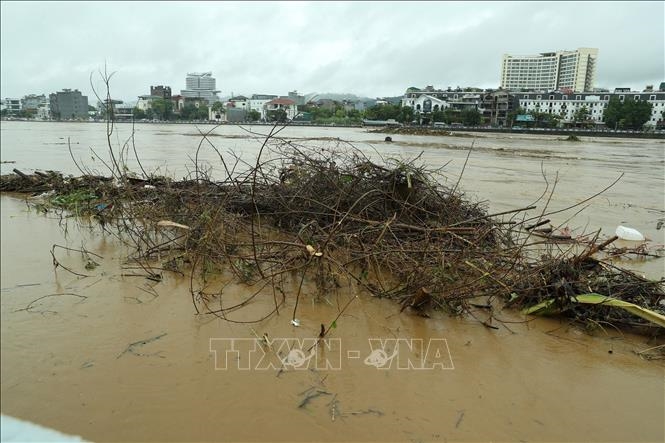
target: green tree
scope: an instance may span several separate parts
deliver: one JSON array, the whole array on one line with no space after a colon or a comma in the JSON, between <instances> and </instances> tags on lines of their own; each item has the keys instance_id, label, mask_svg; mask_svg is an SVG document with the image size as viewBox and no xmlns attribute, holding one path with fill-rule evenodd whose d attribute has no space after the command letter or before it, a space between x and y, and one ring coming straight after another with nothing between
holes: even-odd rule
<instances>
[{"instance_id":1,"label":"green tree","mask_svg":"<svg viewBox=\"0 0 665 443\"><path fill-rule=\"evenodd\" d=\"M145 111L142 110L137 107L136 106L133 110L133 116L135 120L141 120L146 118L146 114Z\"/></svg>"},{"instance_id":2,"label":"green tree","mask_svg":"<svg viewBox=\"0 0 665 443\"><path fill-rule=\"evenodd\" d=\"M261 117L261 115L259 111L252 109L247 114L247 119L250 121L258 121Z\"/></svg>"},{"instance_id":3,"label":"green tree","mask_svg":"<svg viewBox=\"0 0 665 443\"><path fill-rule=\"evenodd\" d=\"M611 129L618 129L618 124L622 117L622 109L623 107L621 101L616 97L612 97L609 102L603 113L603 119L607 127Z\"/></svg>"},{"instance_id":4,"label":"green tree","mask_svg":"<svg viewBox=\"0 0 665 443\"><path fill-rule=\"evenodd\" d=\"M185 120L192 120L196 119L196 115L198 111L195 105L191 103L186 103L183 107L180 113L180 119Z\"/></svg>"},{"instance_id":5,"label":"green tree","mask_svg":"<svg viewBox=\"0 0 665 443\"><path fill-rule=\"evenodd\" d=\"M158 98L152 101L152 109L155 117L161 120L170 120L173 115L173 104L170 100L166 100L162 98Z\"/></svg>"},{"instance_id":6,"label":"green tree","mask_svg":"<svg viewBox=\"0 0 665 443\"><path fill-rule=\"evenodd\" d=\"M480 112L476 109L466 109L462 111L460 116L463 124L467 126L475 126L480 124L481 120L481 116Z\"/></svg>"},{"instance_id":7,"label":"green tree","mask_svg":"<svg viewBox=\"0 0 665 443\"><path fill-rule=\"evenodd\" d=\"M431 113L431 118L432 122L445 122L445 111L441 110L436 110Z\"/></svg>"},{"instance_id":8,"label":"green tree","mask_svg":"<svg viewBox=\"0 0 665 443\"><path fill-rule=\"evenodd\" d=\"M23 109L16 115L21 118L31 119L35 117L36 113L36 111L32 109Z\"/></svg>"},{"instance_id":9,"label":"green tree","mask_svg":"<svg viewBox=\"0 0 665 443\"><path fill-rule=\"evenodd\" d=\"M218 102L213 103L211 107L211 110L214 111L221 113L225 113L225 111L223 103L220 101L216 101Z\"/></svg>"},{"instance_id":10,"label":"green tree","mask_svg":"<svg viewBox=\"0 0 665 443\"><path fill-rule=\"evenodd\" d=\"M208 106L202 104L197 108L196 119L201 120L207 121L209 118L209 110Z\"/></svg>"},{"instance_id":11,"label":"green tree","mask_svg":"<svg viewBox=\"0 0 665 443\"><path fill-rule=\"evenodd\" d=\"M652 104L645 101L636 101L632 99L626 99L623 104L622 116L622 120L624 120L624 126L626 129L641 130L646 122L648 122L651 117L652 111Z\"/></svg>"},{"instance_id":12,"label":"green tree","mask_svg":"<svg viewBox=\"0 0 665 443\"><path fill-rule=\"evenodd\" d=\"M585 123L589 121L590 116L590 112L586 106L582 106L582 107L576 110L573 116L573 121L577 123Z\"/></svg>"},{"instance_id":13,"label":"green tree","mask_svg":"<svg viewBox=\"0 0 665 443\"><path fill-rule=\"evenodd\" d=\"M272 110L268 111L267 116L267 120L271 122L286 122L287 118L287 114L285 110L283 109L275 109L277 110Z\"/></svg>"},{"instance_id":14,"label":"green tree","mask_svg":"<svg viewBox=\"0 0 665 443\"><path fill-rule=\"evenodd\" d=\"M443 121L447 124L457 123L461 121L460 114L460 112L453 109L446 109L444 112L443 117Z\"/></svg>"},{"instance_id":15,"label":"green tree","mask_svg":"<svg viewBox=\"0 0 665 443\"><path fill-rule=\"evenodd\" d=\"M351 109L346 112L346 117L353 120L360 121L361 117L362 118L362 112L356 109Z\"/></svg>"},{"instance_id":16,"label":"green tree","mask_svg":"<svg viewBox=\"0 0 665 443\"><path fill-rule=\"evenodd\" d=\"M408 124L412 122L414 119L414 112L413 108L407 106L403 106L402 108L401 106L400 112L397 119L396 120L404 124Z\"/></svg>"},{"instance_id":17,"label":"green tree","mask_svg":"<svg viewBox=\"0 0 665 443\"><path fill-rule=\"evenodd\" d=\"M517 107L517 108L508 113L507 119L507 123L509 127L512 126L512 123L515 122L517 115L522 115L526 113L522 107Z\"/></svg>"},{"instance_id":18,"label":"green tree","mask_svg":"<svg viewBox=\"0 0 665 443\"><path fill-rule=\"evenodd\" d=\"M180 118L183 120L207 120L209 117L208 106L201 104L197 107L194 103L187 103L181 111Z\"/></svg>"},{"instance_id":19,"label":"green tree","mask_svg":"<svg viewBox=\"0 0 665 443\"><path fill-rule=\"evenodd\" d=\"M401 105L383 104L381 105L377 105L367 109L365 113L366 118L372 120L387 120L391 119L398 120L401 112Z\"/></svg>"},{"instance_id":20,"label":"green tree","mask_svg":"<svg viewBox=\"0 0 665 443\"><path fill-rule=\"evenodd\" d=\"M561 116L557 114L552 114L548 112L543 112L534 111L529 112L534 118L537 127L546 127L553 128L558 126Z\"/></svg>"}]
</instances>

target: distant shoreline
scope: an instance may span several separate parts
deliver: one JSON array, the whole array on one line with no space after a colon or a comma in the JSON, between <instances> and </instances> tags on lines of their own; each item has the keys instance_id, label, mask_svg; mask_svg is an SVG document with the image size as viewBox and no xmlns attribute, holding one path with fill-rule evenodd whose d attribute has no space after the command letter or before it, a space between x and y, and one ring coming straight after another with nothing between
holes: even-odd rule
<instances>
[{"instance_id":1,"label":"distant shoreline","mask_svg":"<svg viewBox=\"0 0 665 443\"><path fill-rule=\"evenodd\" d=\"M634 138L649 139L665 139L665 130L660 130L656 132L650 132L627 130L612 130L604 129L600 130L578 129L548 128L522 128L518 129L510 128L476 127L450 127L410 126L384 127L359 124L353 125L317 124L298 122L290 122L287 126L304 127L337 128L364 128L373 130L380 133L382 129L386 129L386 133L394 133L395 128L409 129L418 132L410 135L436 135L447 132L468 132L510 134L543 135L570 135L592 137ZM194 124L201 125L228 126L273 126L275 123L255 122L237 122L189 121L150 121L146 122L133 122L134 124L149 125L157 124L182 125ZM63 120L62 121L50 120L9 119L2 118L2 122L10 121L17 122L48 123L107 123L103 120L87 121ZM113 124L132 124L132 121L117 121Z\"/></svg>"}]
</instances>

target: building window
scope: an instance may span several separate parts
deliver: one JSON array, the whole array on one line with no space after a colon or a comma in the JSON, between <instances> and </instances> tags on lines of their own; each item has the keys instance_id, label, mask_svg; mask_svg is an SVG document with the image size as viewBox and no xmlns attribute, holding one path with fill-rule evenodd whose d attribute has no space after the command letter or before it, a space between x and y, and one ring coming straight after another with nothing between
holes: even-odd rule
<instances>
[{"instance_id":1,"label":"building window","mask_svg":"<svg viewBox=\"0 0 665 443\"><path fill-rule=\"evenodd\" d=\"M575 100L581 100L581 95L577 95Z\"/></svg>"},{"instance_id":2,"label":"building window","mask_svg":"<svg viewBox=\"0 0 665 443\"><path fill-rule=\"evenodd\" d=\"M619 95L619 100L622 101L624 100L625 96L623 95Z\"/></svg>"},{"instance_id":3,"label":"building window","mask_svg":"<svg viewBox=\"0 0 665 443\"><path fill-rule=\"evenodd\" d=\"M609 95L605 95L604 98L604 100L609 100Z\"/></svg>"},{"instance_id":4,"label":"building window","mask_svg":"<svg viewBox=\"0 0 665 443\"><path fill-rule=\"evenodd\" d=\"M568 98L568 96L567 95L563 95L562 98L562 100L567 100Z\"/></svg>"},{"instance_id":5,"label":"building window","mask_svg":"<svg viewBox=\"0 0 665 443\"><path fill-rule=\"evenodd\" d=\"M650 95L649 101L650 100L656 100L656 95Z\"/></svg>"},{"instance_id":6,"label":"building window","mask_svg":"<svg viewBox=\"0 0 665 443\"><path fill-rule=\"evenodd\" d=\"M639 95L635 95L634 98L635 101L639 101L640 100L640 96Z\"/></svg>"}]
</instances>

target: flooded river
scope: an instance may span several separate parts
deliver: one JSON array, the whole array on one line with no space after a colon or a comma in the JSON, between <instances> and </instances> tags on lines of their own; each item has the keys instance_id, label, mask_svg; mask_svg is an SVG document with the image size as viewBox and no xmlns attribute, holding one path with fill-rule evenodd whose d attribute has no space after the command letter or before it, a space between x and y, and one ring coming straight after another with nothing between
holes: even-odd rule
<instances>
[{"instance_id":1,"label":"flooded river","mask_svg":"<svg viewBox=\"0 0 665 443\"><path fill-rule=\"evenodd\" d=\"M323 298L305 297L298 307L299 327L291 325L292 299L279 314L259 323L246 323L273 309L273 300L258 300L224 320L195 316L187 279L168 274L158 283L127 275L124 248L96 227L34 212L20 198L1 196L1 412L97 441L665 441L665 364L640 358L636 353L662 343L608 329L591 336L561 320L537 318L529 321L517 313L502 312L507 327L491 331L474 320L435 315L427 319L401 312L395 302L371 298L347 286ZM558 182L548 208L556 211L583 201L624 175L618 183L595 199L578 215L578 208L551 216L553 224L568 224L576 233L596 231L610 236L619 223L638 229L655 243L665 243L665 230L656 228L665 215L665 145L662 141L583 138L579 143L560 141L557 137L483 134L476 137L392 135L393 143L384 142L385 135L355 129L295 127L278 134L300 143L336 148L348 141L371 156L411 158L418 155L431 166L445 166L444 173L454 185L464 169L460 185L470 198L486 202L490 211L497 212L529 205L545 191L545 179ZM52 169L80 175L67 149L68 138L75 161L87 168L109 175L99 158L107 159L105 127L100 124L1 122L1 161L1 173ZM195 125L150 125L136 126L135 146L144 168L180 178L190 173L201 138ZM223 153L231 152L253 162L264 138L236 126L222 126L209 139ZM62 265L90 276L82 277L52 266L52 244L91 250L100 266L87 270L79 252L56 251ZM349 309L339 318L329 340L310 361L302 359L322 324L329 324L350 299ZM663 259L622 263L655 279L664 275ZM248 296L248 288L231 284L224 288L225 298L240 301ZM204 144L198 156L218 171L217 154ZM131 133L130 125L121 125L111 143L123 145ZM278 364L275 354L293 356L291 367ZM266 134L267 126L246 129ZM138 171L138 164L130 157L127 164ZM256 339L265 335L269 346Z\"/></svg>"}]
</instances>

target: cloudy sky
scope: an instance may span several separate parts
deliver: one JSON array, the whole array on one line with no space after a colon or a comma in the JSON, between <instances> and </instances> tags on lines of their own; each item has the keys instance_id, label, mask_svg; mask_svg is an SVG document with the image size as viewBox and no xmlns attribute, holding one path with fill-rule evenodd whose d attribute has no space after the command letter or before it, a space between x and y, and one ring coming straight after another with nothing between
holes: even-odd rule
<instances>
[{"instance_id":1,"label":"cloudy sky","mask_svg":"<svg viewBox=\"0 0 665 443\"><path fill-rule=\"evenodd\" d=\"M78 89L91 96L90 74L106 67L116 73L111 83L113 97L134 101L138 95L148 94L150 85L170 85L175 93L184 88L186 73L212 71L222 95L264 93L284 95L295 89L302 93L343 92L372 97L401 95L407 87L432 85L438 88L462 86L498 87L502 54L506 53L523 55L582 47L599 48L596 86L642 88L665 81L665 2L315 2L311 3L285 2L27 2L1 1L1 97L19 97L32 93L48 93L65 88Z\"/></svg>"}]
</instances>

